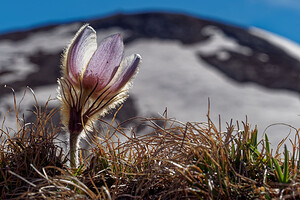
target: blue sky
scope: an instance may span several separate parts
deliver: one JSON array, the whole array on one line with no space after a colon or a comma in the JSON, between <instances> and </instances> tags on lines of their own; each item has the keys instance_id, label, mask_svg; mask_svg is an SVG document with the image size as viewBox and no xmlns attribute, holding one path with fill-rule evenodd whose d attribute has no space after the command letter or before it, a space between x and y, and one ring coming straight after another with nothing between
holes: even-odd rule
<instances>
[{"instance_id":1,"label":"blue sky","mask_svg":"<svg viewBox=\"0 0 300 200\"><path fill-rule=\"evenodd\" d=\"M1 1L0 24L0 33L4 33L43 25L68 21L81 20L98 17L111 15L119 12L128 13L132 13L148 11L162 11L177 12L235 24L246 27L251 26L262 28L288 38L300 44L300 0L26 0L18 0L14 1L6 0Z\"/></svg>"}]
</instances>

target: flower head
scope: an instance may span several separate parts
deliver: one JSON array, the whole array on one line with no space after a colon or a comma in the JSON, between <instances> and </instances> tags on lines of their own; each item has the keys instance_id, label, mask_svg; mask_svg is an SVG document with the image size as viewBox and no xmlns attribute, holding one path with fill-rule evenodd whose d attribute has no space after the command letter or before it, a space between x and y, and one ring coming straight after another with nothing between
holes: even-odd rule
<instances>
[{"instance_id":1,"label":"flower head","mask_svg":"<svg viewBox=\"0 0 300 200\"><path fill-rule=\"evenodd\" d=\"M106 112L117 105L123 102L128 97L128 90L131 84L132 77L136 74L141 58L138 54L136 54L123 58L124 52L124 45L120 34L115 34L104 39L97 48L96 34L95 30L91 27L85 24L77 33L69 46L64 53L63 59L62 70L63 78L59 80L61 93L61 99L63 103L63 119L67 125L70 123L72 112L81 112L80 120L84 121L83 127L91 119L99 115L105 115Z\"/></svg>"},{"instance_id":2,"label":"flower head","mask_svg":"<svg viewBox=\"0 0 300 200\"><path fill-rule=\"evenodd\" d=\"M88 127L97 116L103 116L111 109L126 100L132 79L137 72L141 57L137 54L123 58L124 54L124 45L120 34L112 35L106 38L97 46L96 31L91 27L85 24L77 33L63 55L62 67L62 78L58 79L59 87L59 99L61 100L62 108L61 114L63 123L70 135L70 144L71 142L71 136L78 137L82 130Z\"/></svg>"}]
</instances>

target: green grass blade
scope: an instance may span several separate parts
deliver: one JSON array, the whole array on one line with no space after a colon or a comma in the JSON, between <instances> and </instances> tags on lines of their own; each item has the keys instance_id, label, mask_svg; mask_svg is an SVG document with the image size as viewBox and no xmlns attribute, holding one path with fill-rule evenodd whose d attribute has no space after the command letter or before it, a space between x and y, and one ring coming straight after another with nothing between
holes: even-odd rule
<instances>
[{"instance_id":1,"label":"green grass blade","mask_svg":"<svg viewBox=\"0 0 300 200\"><path fill-rule=\"evenodd\" d=\"M254 154L258 157L259 156L261 156L261 154L256 147L252 146L251 144L249 147L253 153L256 153Z\"/></svg>"},{"instance_id":2,"label":"green grass blade","mask_svg":"<svg viewBox=\"0 0 300 200\"><path fill-rule=\"evenodd\" d=\"M265 144L267 153L266 154L268 162L267 164L271 169L272 167L271 154L269 140L267 134L265 134Z\"/></svg>"},{"instance_id":3,"label":"green grass blade","mask_svg":"<svg viewBox=\"0 0 300 200\"><path fill-rule=\"evenodd\" d=\"M251 135L251 142L252 146L257 147L257 130L254 130Z\"/></svg>"},{"instance_id":4,"label":"green grass blade","mask_svg":"<svg viewBox=\"0 0 300 200\"><path fill-rule=\"evenodd\" d=\"M73 175L76 177L77 177L84 165L83 163L77 170L75 174Z\"/></svg>"},{"instance_id":5,"label":"green grass blade","mask_svg":"<svg viewBox=\"0 0 300 200\"><path fill-rule=\"evenodd\" d=\"M231 150L230 154L232 159L234 159L236 155L235 150L235 148L233 144L231 147Z\"/></svg>"},{"instance_id":6,"label":"green grass blade","mask_svg":"<svg viewBox=\"0 0 300 200\"><path fill-rule=\"evenodd\" d=\"M289 156L286 144L284 147L285 151L285 157L283 171L284 172L283 175L283 182L286 183L289 181Z\"/></svg>"},{"instance_id":7,"label":"green grass blade","mask_svg":"<svg viewBox=\"0 0 300 200\"><path fill-rule=\"evenodd\" d=\"M280 166L278 162L275 158L272 158L272 161L275 167L276 172L278 177L278 181L281 183L283 183L283 174Z\"/></svg>"}]
</instances>

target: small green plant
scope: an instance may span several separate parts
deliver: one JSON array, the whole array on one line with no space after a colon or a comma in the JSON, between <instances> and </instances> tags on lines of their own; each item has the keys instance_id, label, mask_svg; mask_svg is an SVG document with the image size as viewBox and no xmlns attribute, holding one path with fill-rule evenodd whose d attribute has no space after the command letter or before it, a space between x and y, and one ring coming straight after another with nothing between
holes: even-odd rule
<instances>
[{"instance_id":1,"label":"small green plant","mask_svg":"<svg viewBox=\"0 0 300 200\"><path fill-rule=\"evenodd\" d=\"M276 176L280 184L281 183L288 183L290 179L289 172L289 154L286 145L284 147L284 161L283 166L280 166L278 162L275 158L272 158L272 161L275 167Z\"/></svg>"}]
</instances>

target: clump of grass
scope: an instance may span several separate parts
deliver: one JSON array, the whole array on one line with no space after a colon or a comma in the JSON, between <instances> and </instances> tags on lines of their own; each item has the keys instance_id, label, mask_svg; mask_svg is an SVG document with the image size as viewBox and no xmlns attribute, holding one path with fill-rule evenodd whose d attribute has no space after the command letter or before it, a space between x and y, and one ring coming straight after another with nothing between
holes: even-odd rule
<instances>
[{"instance_id":1,"label":"clump of grass","mask_svg":"<svg viewBox=\"0 0 300 200\"><path fill-rule=\"evenodd\" d=\"M148 128L138 135L135 128L129 129L124 128L124 123L129 123L134 119L130 119L120 124L113 121L109 123L99 120L103 128L94 127L92 133L87 133L90 144L89 149L81 150L82 155L84 151L88 151L87 156L80 157L80 166L74 170L69 168L67 157L57 139L61 128L59 124L53 124L50 119L56 114L57 109L47 110L48 102L43 109L37 105L35 110L36 122L20 123L18 131L12 137L6 129L1 128L0 161L0 181L1 199L149 199L263 199L282 198L291 199L300 197L299 165L300 155L298 130L292 145L291 152L284 146L284 152L279 153L279 147L284 143L286 139L281 142L275 154L271 148L266 134L264 140L258 141L258 133L256 129L251 130L248 122L228 124L225 133L210 120L208 113L208 121L204 123L192 122L184 123L168 118L166 114L160 118L137 118L133 120Z\"/></svg>"},{"instance_id":2,"label":"clump of grass","mask_svg":"<svg viewBox=\"0 0 300 200\"><path fill-rule=\"evenodd\" d=\"M43 110L40 106L36 106L33 112L36 117L36 121L27 123L25 120L18 117L18 111L20 104L17 107L15 95L14 94L15 110L17 118L16 129L17 132L12 133L10 128L5 128L4 123L0 131L1 135L0 168L0 181L1 199L8 199L17 197L21 198L25 195L29 195L32 187L44 182L36 171L36 169L43 170L49 174L49 176L54 176L61 173L53 168L48 168L51 166L63 167L67 160L63 154L63 149L56 144L55 140L58 135L59 127L52 124L51 119L58 111L58 109L53 109L47 112L48 102Z\"/></svg>"}]
</instances>

